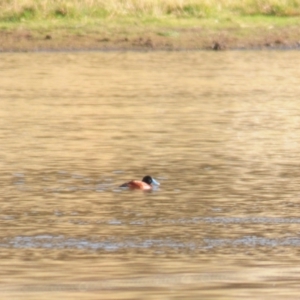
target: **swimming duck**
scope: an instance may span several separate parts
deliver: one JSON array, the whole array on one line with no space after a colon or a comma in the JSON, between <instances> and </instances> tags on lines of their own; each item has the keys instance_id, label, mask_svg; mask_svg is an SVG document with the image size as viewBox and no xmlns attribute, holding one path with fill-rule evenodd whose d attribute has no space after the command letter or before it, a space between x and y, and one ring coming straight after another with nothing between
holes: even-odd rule
<instances>
[{"instance_id":1,"label":"swimming duck","mask_svg":"<svg viewBox=\"0 0 300 300\"><path fill-rule=\"evenodd\" d=\"M126 187L130 189L150 190L154 187L152 186L159 186L160 184L155 179L148 175L144 177L143 178L141 181L137 180L132 180L121 185L120 187Z\"/></svg>"}]
</instances>

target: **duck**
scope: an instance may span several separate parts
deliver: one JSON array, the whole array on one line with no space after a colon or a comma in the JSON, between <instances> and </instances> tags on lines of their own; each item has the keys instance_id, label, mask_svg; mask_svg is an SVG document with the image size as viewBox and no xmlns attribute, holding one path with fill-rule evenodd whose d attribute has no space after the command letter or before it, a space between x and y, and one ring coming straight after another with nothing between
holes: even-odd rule
<instances>
[{"instance_id":1,"label":"duck","mask_svg":"<svg viewBox=\"0 0 300 300\"><path fill-rule=\"evenodd\" d=\"M147 191L145 190L152 190L156 185L156 187L160 185L160 183L154 179L154 178L149 175L147 175L143 177L142 180L132 180L121 185L120 187L123 188L128 188L133 190L135 189Z\"/></svg>"}]
</instances>

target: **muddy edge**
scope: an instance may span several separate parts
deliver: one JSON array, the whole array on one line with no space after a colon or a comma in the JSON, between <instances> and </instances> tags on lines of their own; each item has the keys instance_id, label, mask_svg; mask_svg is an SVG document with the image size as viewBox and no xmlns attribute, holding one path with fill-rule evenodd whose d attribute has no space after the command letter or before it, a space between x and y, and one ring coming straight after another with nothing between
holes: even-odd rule
<instances>
[{"instance_id":1,"label":"muddy edge","mask_svg":"<svg viewBox=\"0 0 300 300\"><path fill-rule=\"evenodd\" d=\"M155 50L212 50L249 49L296 49L300 48L300 27L296 26L270 30L256 29L246 33L238 29L211 30L198 28L186 29L179 28L170 30L162 29L159 33L155 32L147 32L136 34L122 34L118 33L112 34L86 33L78 35L66 32L38 32L28 30L0 31L0 51L5 52L41 51L94 50L134 50L150 51Z\"/></svg>"}]
</instances>

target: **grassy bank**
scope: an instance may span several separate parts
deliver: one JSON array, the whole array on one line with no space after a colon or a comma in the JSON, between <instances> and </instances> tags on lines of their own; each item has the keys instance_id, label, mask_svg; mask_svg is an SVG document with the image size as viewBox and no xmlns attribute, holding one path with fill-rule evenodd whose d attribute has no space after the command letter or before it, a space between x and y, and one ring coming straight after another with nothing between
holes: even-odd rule
<instances>
[{"instance_id":1,"label":"grassy bank","mask_svg":"<svg viewBox=\"0 0 300 300\"><path fill-rule=\"evenodd\" d=\"M149 16L158 18L163 17L174 16L180 18L188 18L193 17L204 18L222 15L255 15L282 16L300 16L300 2L297 0L162 0L113 0L109 1L105 0L2 0L0 6L0 21L15 22L19 22L23 20L42 19L70 18L75 19L83 19L87 17L96 18L115 18L121 16L129 16L134 17Z\"/></svg>"},{"instance_id":2,"label":"grassy bank","mask_svg":"<svg viewBox=\"0 0 300 300\"><path fill-rule=\"evenodd\" d=\"M152 48L163 49L194 49L213 48L218 44L220 48L249 47L255 47L263 45L297 45L300 40L300 1L296 0L168 0L161 1L155 0L3 0L0 3L0 43L3 50L66 49L128 49Z\"/></svg>"}]
</instances>

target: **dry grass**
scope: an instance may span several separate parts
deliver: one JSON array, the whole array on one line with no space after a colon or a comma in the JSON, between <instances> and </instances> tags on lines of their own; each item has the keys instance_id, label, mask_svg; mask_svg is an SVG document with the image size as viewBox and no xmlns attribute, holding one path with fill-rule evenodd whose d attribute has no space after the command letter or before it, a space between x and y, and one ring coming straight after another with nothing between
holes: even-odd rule
<instances>
[{"instance_id":1,"label":"dry grass","mask_svg":"<svg viewBox=\"0 0 300 300\"><path fill-rule=\"evenodd\" d=\"M0 5L0 21L5 22L19 22L23 20L50 19L62 18L79 19L91 17L92 18L100 18L126 16L135 17L146 16L158 18L171 16L181 18L187 18L191 17L202 18L221 15L259 15L282 16L300 16L300 0L1 0Z\"/></svg>"},{"instance_id":2,"label":"dry grass","mask_svg":"<svg viewBox=\"0 0 300 300\"><path fill-rule=\"evenodd\" d=\"M300 0L0 0L0 51L25 51L41 49L141 49L198 49L278 47L298 47L299 43L300 5Z\"/></svg>"}]
</instances>

